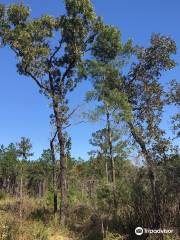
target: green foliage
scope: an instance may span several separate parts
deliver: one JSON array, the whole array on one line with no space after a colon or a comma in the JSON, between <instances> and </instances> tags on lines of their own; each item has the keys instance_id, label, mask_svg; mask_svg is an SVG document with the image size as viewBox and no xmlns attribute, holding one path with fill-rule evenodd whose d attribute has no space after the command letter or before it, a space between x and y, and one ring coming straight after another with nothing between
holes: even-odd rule
<instances>
[{"instance_id":1,"label":"green foliage","mask_svg":"<svg viewBox=\"0 0 180 240\"><path fill-rule=\"evenodd\" d=\"M109 209L109 207L111 207L113 203L113 196L112 185L110 184L101 184L97 190L97 198L99 201L98 200L99 206L99 208L103 210L104 212L107 208L107 212Z\"/></svg>"},{"instance_id":2,"label":"green foliage","mask_svg":"<svg viewBox=\"0 0 180 240\"><path fill-rule=\"evenodd\" d=\"M30 9L29 8L22 5L13 4L8 7L7 13L8 19L14 26L25 23L27 19L28 18L30 13Z\"/></svg>"},{"instance_id":3,"label":"green foliage","mask_svg":"<svg viewBox=\"0 0 180 240\"><path fill-rule=\"evenodd\" d=\"M120 235L116 233L112 234L114 233L108 233L105 239L103 240L123 240L124 238Z\"/></svg>"},{"instance_id":4,"label":"green foliage","mask_svg":"<svg viewBox=\"0 0 180 240\"><path fill-rule=\"evenodd\" d=\"M4 191L0 190L0 200L2 200L6 198L7 197L7 193Z\"/></svg>"},{"instance_id":5,"label":"green foliage","mask_svg":"<svg viewBox=\"0 0 180 240\"><path fill-rule=\"evenodd\" d=\"M91 20L95 19L95 15L93 9L93 8L90 1L88 0L65 0L66 10L67 8L67 13L68 15L73 17L81 14L84 16L84 20L88 21Z\"/></svg>"},{"instance_id":6,"label":"green foliage","mask_svg":"<svg viewBox=\"0 0 180 240\"><path fill-rule=\"evenodd\" d=\"M18 176L18 162L17 155L18 157L16 146L15 144L11 143L6 148L2 145L0 149L0 172L1 188L4 187L4 190L8 192L9 193L14 193L15 191L17 178Z\"/></svg>"},{"instance_id":7,"label":"green foliage","mask_svg":"<svg viewBox=\"0 0 180 240\"><path fill-rule=\"evenodd\" d=\"M97 154L100 154L104 156L105 159L108 155L108 147L109 149L108 142L108 132L106 128L104 128L102 129L97 131L93 133L92 134L92 139L90 139L90 144L95 147L97 148ZM121 140L120 137L122 133L121 130L120 130L114 126L112 128L112 139L113 147L112 151L113 151L115 157L121 156L125 155L126 150L124 144L125 146L126 142Z\"/></svg>"},{"instance_id":8,"label":"green foliage","mask_svg":"<svg viewBox=\"0 0 180 240\"><path fill-rule=\"evenodd\" d=\"M76 74L72 70L74 71L76 66L81 62L81 58L86 48L94 39L92 31L93 29L93 24L97 21L91 4L89 0L81 1L68 0L64 2L68 14L55 18L45 15L37 19L27 19L30 13L28 8L23 5L10 5L6 13L5 14L3 6L1 7L2 17L6 16L5 22L7 23L7 28L2 32L1 36L4 43L5 44L9 45L19 58L20 60L17 66L20 73L32 77L36 82L39 81L39 77L43 77L51 71L52 77L56 79L56 84L62 80L60 79L67 77L67 81L65 85L67 91L73 87L74 83L71 77ZM39 86L41 90L46 92L46 94L52 97L45 80L40 82ZM52 42L54 37L59 31L61 39L60 38L57 45L54 49L54 45ZM68 71L64 73L64 69L70 64ZM56 59L56 61L51 61ZM63 73L65 74L63 78Z\"/></svg>"},{"instance_id":9,"label":"green foliage","mask_svg":"<svg viewBox=\"0 0 180 240\"><path fill-rule=\"evenodd\" d=\"M29 138L22 137L20 142L18 144L18 149L17 151L19 156L22 157L22 160L27 160L28 158L29 157L33 155L30 151L32 147L32 145Z\"/></svg>"},{"instance_id":10,"label":"green foliage","mask_svg":"<svg viewBox=\"0 0 180 240\"><path fill-rule=\"evenodd\" d=\"M180 82L179 84L176 80L172 80L171 82L170 80L170 89L168 93L167 94L167 101L169 104L173 104L178 108L179 108L180 104ZM173 133L177 136L175 137L180 137L180 116L179 109L178 112L173 116L172 117L172 127Z\"/></svg>"},{"instance_id":11,"label":"green foliage","mask_svg":"<svg viewBox=\"0 0 180 240\"><path fill-rule=\"evenodd\" d=\"M172 127L173 131L176 135L176 137L180 137L180 113L177 113L176 115L172 117Z\"/></svg>"},{"instance_id":12,"label":"green foliage","mask_svg":"<svg viewBox=\"0 0 180 240\"><path fill-rule=\"evenodd\" d=\"M96 59L106 63L110 61L115 59L122 49L123 47L120 41L120 33L116 28L109 26L105 25L102 29L98 35L95 43L92 50L92 53Z\"/></svg>"}]
</instances>

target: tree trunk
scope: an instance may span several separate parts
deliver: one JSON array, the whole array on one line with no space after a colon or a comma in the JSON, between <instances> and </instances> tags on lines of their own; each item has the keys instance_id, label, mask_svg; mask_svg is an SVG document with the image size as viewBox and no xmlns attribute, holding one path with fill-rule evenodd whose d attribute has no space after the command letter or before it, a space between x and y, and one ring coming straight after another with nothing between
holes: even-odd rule
<instances>
[{"instance_id":1,"label":"tree trunk","mask_svg":"<svg viewBox=\"0 0 180 240\"><path fill-rule=\"evenodd\" d=\"M158 197L158 192L157 185L156 172L155 170L149 169L149 176L151 187L152 194L153 198L153 207L154 211L153 218L154 216L153 228L159 228L161 223L161 218L159 205L158 200L159 202Z\"/></svg>"},{"instance_id":2,"label":"tree trunk","mask_svg":"<svg viewBox=\"0 0 180 240\"><path fill-rule=\"evenodd\" d=\"M65 147L65 139L63 135L62 119L61 114L59 110L57 102L56 103L55 98L53 98L53 108L55 116L56 125L57 131L57 135L60 148L60 182L61 192L60 211L60 223L61 225L65 225L66 215L67 195L66 176L66 166Z\"/></svg>"},{"instance_id":3,"label":"tree trunk","mask_svg":"<svg viewBox=\"0 0 180 240\"><path fill-rule=\"evenodd\" d=\"M113 192L114 204L115 210L117 206L116 201L116 185L115 168L115 164L113 154L112 136L112 132L110 120L110 115L108 111L107 111L106 115L107 119L107 129L108 137L109 153L110 160L111 170L111 179L113 187Z\"/></svg>"},{"instance_id":4,"label":"tree trunk","mask_svg":"<svg viewBox=\"0 0 180 240\"><path fill-rule=\"evenodd\" d=\"M20 184L20 195L19 210L20 224L20 230L22 227L22 216L23 218L22 214L23 208L22 210L23 206L23 168L22 164L23 164L21 160L21 169Z\"/></svg>"},{"instance_id":5,"label":"tree trunk","mask_svg":"<svg viewBox=\"0 0 180 240\"><path fill-rule=\"evenodd\" d=\"M55 90L53 84L53 79L50 74L49 77L49 81L50 85L53 108L55 119L55 123L57 131L57 136L60 149L60 185L61 191L60 210L60 223L63 227L65 224L66 218L67 198L67 192L66 173L66 166L65 147L65 139L63 133L63 125L64 121L63 117L59 104L61 101L59 100L60 96L56 96Z\"/></svg>"},{"instance_id":6,"label":"tree trunk","mask_svg":"<svg viewBox=\"0 0 180 240\"><path fill-rule=\"evenodd\" d=\"M42 185L41 180L38 184L38 195L40 199L42 196Z\"/></svg>"},{"instance_id":7,"label":"tree trunk","mask_svg":"<svg viewBox=\"0 0 180 240\"><path fill-rule=\"evenodd\" d=\"M53 170L53 186L54 202L54 215L56 214L57 210L57 185L56 180L57 182L56 171L56 161L55 157L54 142L53 144L54 139L53 138L50 142L51 154L52 158Z\"/></svg>"},{"instance_id":8,"label":"tree trunk","mask_svg":"<svg viewBox=\"0 0 180 240\"><path fill-rule=\"evenodd\" d=\"M104 224L102 218L101 220L101 228L102 236L102 240L106 239L105 238Z\"/></svg>"},{"instance_id":9,"label":"tree trunk","mask_svg":"<svg viewBox=\"0 0 180 240\"><path fill-rule=\"evenodd\" d=\"M106 175L107 185L109 183L108 170L108 161L106 157L105 166Z\"/></svg>"},{"instance_id":10,"label":"tree trunk","mask_svg":"<svg viewBox=\"0 0 180 240\"><path fill-rule=\"evenodd\" d=\"M142 137L137 134L135 129L132 123L131 122L127 122L129 126L134 139L139 145L141 149L143 155L146 161L148 168L148 174L150 182L152 195L153 203L153 226L151 227L155 228L159 228L160 227L161 219L159 206L158 201L158 192L157 188L156 169L156 164L151 157L148 150L147 149L144 141Z\"/></svg>"}]
</instances>

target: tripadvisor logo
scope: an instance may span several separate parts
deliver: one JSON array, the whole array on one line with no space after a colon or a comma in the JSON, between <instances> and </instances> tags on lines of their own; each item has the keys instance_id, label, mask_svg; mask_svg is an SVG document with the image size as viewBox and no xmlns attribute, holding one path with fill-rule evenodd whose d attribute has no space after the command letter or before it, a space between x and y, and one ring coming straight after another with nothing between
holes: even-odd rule
<instances>
[{"instance_id":1,"label":"tripadvisor logo","mask_svg":"<svg viewBox=\"0 0 180 240\"><path fill-rule=\"evenodd\" d=\"M141 227L137 227L135 230L135 234L139 236L143 234L143 228Z\"/></svg>"},{"instance_id":2,"label":"tripadvisor logo","mask_svg":"<svg viewBox=\"0 0 180 240\"><path fill-rule=\"evenodd\" d=\"M135 234L139 236L141 236L143 233L148 234L168 234L173 233L173 230L167 229L157 229L151 230L153 229L148 229L144 228L144 229L141 227L137 227L135 230Z\"/></svg>"}]
</instances>

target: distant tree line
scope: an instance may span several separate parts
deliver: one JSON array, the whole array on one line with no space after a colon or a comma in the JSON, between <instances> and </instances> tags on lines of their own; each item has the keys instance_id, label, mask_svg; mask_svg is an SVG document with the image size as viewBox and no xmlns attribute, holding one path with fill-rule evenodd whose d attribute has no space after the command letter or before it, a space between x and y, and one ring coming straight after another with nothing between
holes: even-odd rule
<instances>
[{"instance_id":1,"label":"distant tree line","mask_svg":"<svg viewBox=\"0 0 180 240\"><path fill-rule=\"evenodd\" d=\"M69 157L67 166L68 180L67 178L68 196L68 206L67 225L74 231L83 235L83 239L105 239L109 232L118 234L128 237L127 239L136 239L134 232L135 226L144 226L153 227L154 221L154 215L152 214L154 210L153 199L151 184L149 180L149 171L148 166L135 166L129 159L127 155L122 151L123 147L117 150L113 149L115 155L116 185L115 190L111 181L111 172L108 171L109 167L106 166L108 161L107 152L107 144L104 140L103 132L99 132L93 135L91 142L97 147L96 151L90 153L90 159L86 161ZM50 149L44 150L40 158L36 160L21 159L19 155L19 144L10 143L7 147L1 145L0 152L0 195L4 194L8 194L19 199L22 193L23 198L29 197L39 199L50 197L51 201L47 209L56 214L59 208L59 199L54 203L54 194L53 171L56 173L56 181L59 182L60 175L59 166L59 160L56 160L56 164L55 169ZM175 154L159 161L157 165L157 186L158 192L155 194L158 199L158 206L161 225L167 228L173 228L178 225L179 219L179 183L180 179L179 175L180 165L179 157ZM60 190L60 184L56 184L56 188L57 194ZM20 180L23 175L23 184Z\"/></svg>"}]
</instances>

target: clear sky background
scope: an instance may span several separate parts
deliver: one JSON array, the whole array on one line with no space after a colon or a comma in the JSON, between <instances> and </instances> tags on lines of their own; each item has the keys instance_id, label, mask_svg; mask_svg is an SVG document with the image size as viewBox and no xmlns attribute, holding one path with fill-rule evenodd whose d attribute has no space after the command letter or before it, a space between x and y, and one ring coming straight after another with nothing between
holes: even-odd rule
<instances>
[{"instance_id":1,"label":"clear sky background","mask_svg":"<svg viewBox=\"0 0 180 240\"><path fill-rule=\"evenodd\" d=\"M0 49L0 144L8 145L11 142L18 142L21 136L29 137L33 145L34 158L39 157L43 149L48 147L50 134L49 119L50 110L47 101L43 95L40 95L36 86L31 79L20 76L17 74L15 65L16 61L15 56L7 49ZM155 32L171 36L177 42L177 54L174 59L180 64L180 32L179 28L180 20L180 0L92 0L97 14L103 17L105 23L113 25L119 28L122 33L122 38L124 43L128 38L132 38L134 44L139 44L144 46L148 46L151 34ZM91 136L92 132L102 127L101 123L97 124L88 123L90 124L83 124L72 127L68 130L72 140L72 156L76 157L88 158L87 154L92 148L89 144L89 139ZM63 0L24 0L24 3L31 7L31 12L33 17L37 17L45 13L56 16L64 12ZM89 84L85 82L72 93L72 105L83 102L84 94L89 88ZM177 66L175 70L167 73L163 76L164 83L171 79L180 79L180 66ZM164 114L164 118L162 126L170 133L170 123L169 116L173 114L174 109L169 107ZM17 3L21 1L1 0L0 2L6 4Z\"/></svg>"}]
</instances>

